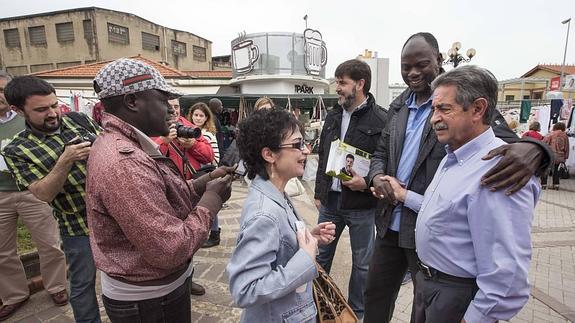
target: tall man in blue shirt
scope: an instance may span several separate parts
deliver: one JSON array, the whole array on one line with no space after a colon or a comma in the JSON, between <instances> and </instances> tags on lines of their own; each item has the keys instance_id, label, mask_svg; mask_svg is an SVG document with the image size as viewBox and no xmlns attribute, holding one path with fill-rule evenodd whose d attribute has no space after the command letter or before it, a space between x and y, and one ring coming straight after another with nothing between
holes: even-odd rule
<instances>
[{"instance_id":1,"label":"tall man in blue shirt","mask_svg":"<svg viewBox=\"0 0 575 323\"><path fill-rule=\"evenodd\" d=\"M416 277L415 322L481 322L494 322L498 320L510 320L525 305L529 297L528 269L531 257L531 223L540 188L535 177L531 177L527 185L508 197L502 192L490 192L489 188L481 185L481 176L499 161L500 157L490 160L482 159L489 151L505 144L503 140L497 138L489 124L494 113L497 100L498 83L494 76L487 70L474 66L464 66L441 75L432 82L433 94L431 121L439 142L446 145L447 155L443 158L435 175L424 196L411 192L414 210L419 211L416 228L416 244L420 270ZM390 182L397 201L406 202L407 190L395 178L384 176L385 180Z\"/></svg>"},{"instance_id":2,"label":"tall man in blue shirt","mask_svg":"<svg viewBox=\"0 0 575 323\"><path fill-rule=\"evenodd\" d=\"M376 217L377 236L369 269L365 295L365 323L376 322L389 322L393 315L394 305L405 273L408 267L414 279L418 271L417 256L415 249L415 226L417 215L416 206L421 203L414 193L423 194L430 183L440 162L446 153L443 145L438 141L429 121L431 117L431 82L443 71L441 67L442 60L440 55L437 41L431 33L418 33L411 36L403 46L401 58L401 70L403 78L409 88L390 104L387 116L387 121L371 161L369 176L375 196L381 198L381 212ZM501 114L495 111L490 122L495 135L513 145L504 145L490 152L488 158L501 154L503 158L483 176L482 184L489 185L493 189L508 187L507 193L512 193L523 187L543 162L548 165L552 155L541 142L523 143L514 143L520 140L507 126ZM389 182L383 179L383 174L397 178L407 189L405 202L397 203Z\"/></svg>"}]
</instances>

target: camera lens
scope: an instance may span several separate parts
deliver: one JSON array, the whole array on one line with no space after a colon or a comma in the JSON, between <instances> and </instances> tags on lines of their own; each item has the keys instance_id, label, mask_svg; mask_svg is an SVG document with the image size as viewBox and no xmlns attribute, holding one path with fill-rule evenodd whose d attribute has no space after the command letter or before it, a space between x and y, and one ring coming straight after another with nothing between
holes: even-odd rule
<instances>
[{"instance_id":1,"label":"camera lens","mask_svg":"<svg viewBox=\"0 0 575 323\"><path fill-rule=\"evenodd\" d=\"M181 123L177 123L176 126L177 137L184 138L199 138L201 135L201 130L200 128L192 127L187 127L185 126Z\"/></svg>"}]
</instances>

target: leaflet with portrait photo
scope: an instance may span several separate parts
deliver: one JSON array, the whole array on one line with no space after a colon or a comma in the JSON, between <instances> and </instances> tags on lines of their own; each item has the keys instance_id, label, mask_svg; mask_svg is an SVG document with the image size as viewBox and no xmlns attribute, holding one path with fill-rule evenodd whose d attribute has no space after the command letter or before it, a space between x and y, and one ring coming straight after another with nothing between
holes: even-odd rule
<instances>
[{"instance_id":1,"label":"leaflet with portrait photo","mask_svg":"<svg viewBox=\"0 0 575 323\"><path fill-rule=\"evenodd\" d=\"M368 175L370 164L371 154L343 142L338 139L331 143L326 169L326 174L344 181L350 180L353 177L352 170L360 176L364 177Z\"/></svg>"}]
</instances>

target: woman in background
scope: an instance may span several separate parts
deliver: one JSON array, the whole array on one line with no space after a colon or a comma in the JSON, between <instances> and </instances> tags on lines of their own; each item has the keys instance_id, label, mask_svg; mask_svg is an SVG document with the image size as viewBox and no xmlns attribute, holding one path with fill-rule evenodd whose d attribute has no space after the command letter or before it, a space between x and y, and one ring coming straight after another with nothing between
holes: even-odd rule
<instances>
[{"instance_id":1,"label":"woman in background","mask_svg":"<svg viewBox=\"0 0 575 323\"><path fill-rule=\"evenodd\" d=\"M529 137L533 138L537 140L543 140L544 136L540 134L541 128L540 123L536 121L533 121L529 126L529 131L523 133L522 138Z\"/></svg>"},{"instance_id":2,"label":"woman in background","mask_svg":"<svg viewBox=\"0 0 575 323\"><path fill-rule=\"evenodd\" d=\"M553 184L552 189L559 190L560 179L558 169L560 164L565 162L568 158L569 154L569 141L567 136L565 132L566 128L564 123L560 122L553 125L552 132L545 137L543 141L548 144L555 155L554 165L552 170ZM547 180L548 176L546 176L544 182L542 184L542 188L547 188Z\"/></svg>"},{"instance_id":3,"label":"woman in background","mask_svg":"<svg viewBox=\"0 0 575 323\"><path fill-rule=\"evenodd\" d=\"M210 142L214 155L214 160L212 163L217 166L220 160L220 156L216 134L216 129L213 115L207 105L203 101L195 104L191 107L187 117L192 123L201 129L204 137ZM220 244L220 237L221 229L219 226L218 215L216 215L213 221L208 240L206 240L202 246L202 248L208 248L216 246Z\"/></svg>"}]
</instances>

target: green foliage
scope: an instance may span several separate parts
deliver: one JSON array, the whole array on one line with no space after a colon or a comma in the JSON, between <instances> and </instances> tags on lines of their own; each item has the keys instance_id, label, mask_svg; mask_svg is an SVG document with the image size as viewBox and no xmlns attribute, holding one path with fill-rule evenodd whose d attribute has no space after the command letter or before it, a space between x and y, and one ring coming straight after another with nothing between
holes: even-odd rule
<instances>
[{"instance_id":1,"label":"green foliage","mask_svg":"<svg viewBox=\"0 0 575 323\"><path fill-rule=\"evenodd\" d=\"M17 231L17 236L18 254L22 254L30 252L36 249L36 247L27 228L23 225L20 219L18 220Z\"/></svg>"}]
</instances>

